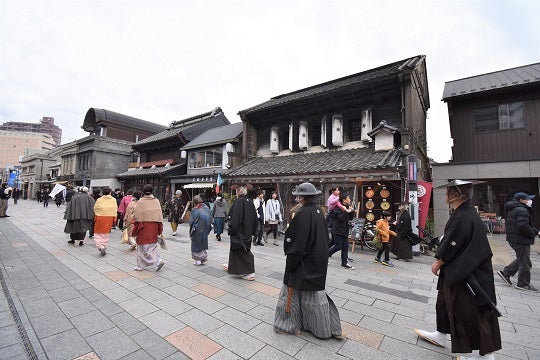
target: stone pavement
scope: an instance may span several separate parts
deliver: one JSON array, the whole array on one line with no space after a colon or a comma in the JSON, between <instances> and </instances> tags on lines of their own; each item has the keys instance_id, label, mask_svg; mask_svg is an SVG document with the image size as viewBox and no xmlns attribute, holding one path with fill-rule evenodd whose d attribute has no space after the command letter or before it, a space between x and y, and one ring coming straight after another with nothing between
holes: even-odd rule
<instances>
[{"instance_id":1,"label":"stone pavement","mask_svg":"<svg viewBox=\"0 0 540 360\"><path fill-rule=\"evenodd\" d=\"M121 231L113 229L110 246L105 257L98 257L92 239L86 239L83 247L66 244L69 236L63 233L65 223L62 219L65 206L44 208L34 200L20 200L17 206L10 202L8 212L11 217L0 219L0 281L3 289L0 293L0 359L332 359L453 359L450 349L436 347L418 339L411 329L417 327L434 330L435 316L436 279L430 272L432 258L418 255L412 262L395 261L396 267L389 268L372 262L375 253L357 246L352 257L357 270L348 270L339 266L339 254L332 256L328 271L327 290L338 307L342 321L345 339L318 339L305 331L296 336L275 334L272 329L275 308L284 270L282 246L253 247L256 267L256 281L249 282L227 274L220 265L227 261L229 243L226 235L220 243L211 236L208 264L195 267L190 259L190 246L186 224L182 224L178 235L172 238L169 226L165 224L169 250L160 252L167 263L159 273L150 268L146 271L134 272L135 254L120 242ZM499 307L504 316L500 318L503 346L496 359L540 359L540 294L520 291L506 285L496 276L495 280ZM512 252L500 234L491 238L494 254L494 266L497 270L512 259ZM533 247L533 284L540 288L540 246Z\"/></svg>"}]
</instances>

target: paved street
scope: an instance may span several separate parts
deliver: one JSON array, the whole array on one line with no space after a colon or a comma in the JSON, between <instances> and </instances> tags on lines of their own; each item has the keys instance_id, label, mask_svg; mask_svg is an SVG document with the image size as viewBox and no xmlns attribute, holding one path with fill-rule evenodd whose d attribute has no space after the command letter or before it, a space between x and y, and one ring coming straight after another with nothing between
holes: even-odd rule
<instances>
[{"instance_id":1,"label":"paved street","mask_svg":"<svg viewBox=\"0 0 540 360\"><path fill-rule=\"evenodd\" d=\"M0 359L289 359L453 359L450 348L439 348L420 340L411 330L416 327L434 329L435 315L436 279L430 272L431 257L417 256L413 262L394 261L397 267L389 268L372 262L375 253L357 246L352 256L356 270L348 270L339 266L339 252L331 258L328 270L327 291L339 308L345 339L320 340L305 331L296 336L275 334L272 329L275 306L282 281L284 262L282 247L272 246L271 239L265 247L254 247L256 280L249 282L227 274L220 265L227 261L229 244L227 235L219 243L211 235L208 264L198 267L192 264L186 224L182 225L178 235L172 238L168 222L164 224L169 250L160 252L167 263L159 273L152 268L142 272L134 271L135 257L127 245L120 245L121 231L113 230L106 257L98 257L92 239L86 239L83 247L66 244L70 236L63 233L65 204L58 208L52 202L47 209L33 200L20 200L17 206L10 201L7 218L0 219L0 254L2 291L0 295ZM503 314L500 320L504 348L496 354L496 359L540 359L540 294L520 291L505 285L496 275L495 279L499 308ZM491 239L494 253L494 266L497 271L514 257L502 235L496 235ZM540 287L540 248L537 243L532 252L534 286Z\"/></svg>"}]
</instances>

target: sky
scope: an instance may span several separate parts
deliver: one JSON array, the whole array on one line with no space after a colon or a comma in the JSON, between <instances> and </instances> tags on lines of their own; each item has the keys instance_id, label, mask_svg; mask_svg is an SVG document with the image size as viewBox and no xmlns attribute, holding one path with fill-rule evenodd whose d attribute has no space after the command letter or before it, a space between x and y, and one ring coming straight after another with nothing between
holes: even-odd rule
<instances>
[{"instance_id":1,"label":"sky","mask_svg":"<svg viewBox=\"0 0 540 360\"><path fill-rule=\"evenodd\" d=\"M63 131L62 144L88 135L81 128L87 110L92 107L105 109L164 125L221 107L230 122L239 122L238 111L266 101L272 97L418 55L426 55L430 101L427 123L428 155L438 162L447 162L451 157L451 143L446 104L441 101L444 82L534 63L540 62L540 0L465 0L461 1L325 0L220 0L216 1L158 0L0 0L0 123L11 121L38 122L45 116L52 116Z\"/></svg>"}]
</instances>

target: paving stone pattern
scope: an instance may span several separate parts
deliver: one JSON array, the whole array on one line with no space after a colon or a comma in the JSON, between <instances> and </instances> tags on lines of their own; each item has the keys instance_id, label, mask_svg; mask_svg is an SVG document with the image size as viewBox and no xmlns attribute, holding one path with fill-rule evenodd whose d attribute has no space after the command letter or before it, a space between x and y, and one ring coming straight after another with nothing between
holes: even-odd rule
<instances>
[{"instance_id":1,"label":"paving stone pattern","mask_svg":"<svg viewBox=\"0 0 540 360\"><path fill-rule=\"evenodd\" d=\"M366 249L349 254L357 270L343 269L338 254L329 259L327 290L339 309L345 339L318 339L306 331L295 336L276 334L273 330L274 312L282 281L285 258L281 246L253 246L257 278L253 283L227 274L220 265L228 261L229 240L225 234L219 243L210 235L209 261L204 266L195 266L191 258L187 224L180 225L177 236L172 237L169 223L164 224L169 250L160 252L166 263L159 273L152 266L141 272L134 271L136 253L120 243L121 232L113 229L106 257L99 257L92 238L86 238L84 246L66 244L70 236L63 233L65 206L44 208L35 201L21 199L17 205L9 203L8 218L0 219L0 265L2 288L0 295L0 359L77 359L81 360L152 359L450 359L457 357L449 349L436 347L419 339L411 330L416 327L434 330L435 318L436 279L430 272L432 257L418 256L411 262L394 261L394 269L373 263L374 253ZM540 359L540 294L520 291L505 285L496 275L495 279L499 308L504 315L500 318L503 347L496 355L497 359ZM491 237L494 267L497 271L513 259L513 253L501 234ZM540 287L540 247L537 243L532 249L532 284Z\"/></svg>"}]
</instances>

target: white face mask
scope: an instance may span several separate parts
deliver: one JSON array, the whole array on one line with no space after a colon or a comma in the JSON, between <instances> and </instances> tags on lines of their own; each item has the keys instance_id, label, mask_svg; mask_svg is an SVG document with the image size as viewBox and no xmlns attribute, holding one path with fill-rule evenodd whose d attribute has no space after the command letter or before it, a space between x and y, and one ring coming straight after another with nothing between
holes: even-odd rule
<instances>
[{"instance_id":1,"label":"white face mask","mask_svg":"<svg viewBox=\"0 0 540 360\"><path fill-rule=\"evenodd\" d=\"M215 198L218 200L219 200L223 199L220 197Z\"/></svg>"},{"instance_id":2,"label":"white face mask","mask_svg":"<svg viewBox=\"0 0 540 360\"><path fill-rule=\"evenodd\" d=\"M533 201L530 199L526 201L526 206L531 207L532 207L532 205Z\"/></svg>"}]
</instances>

